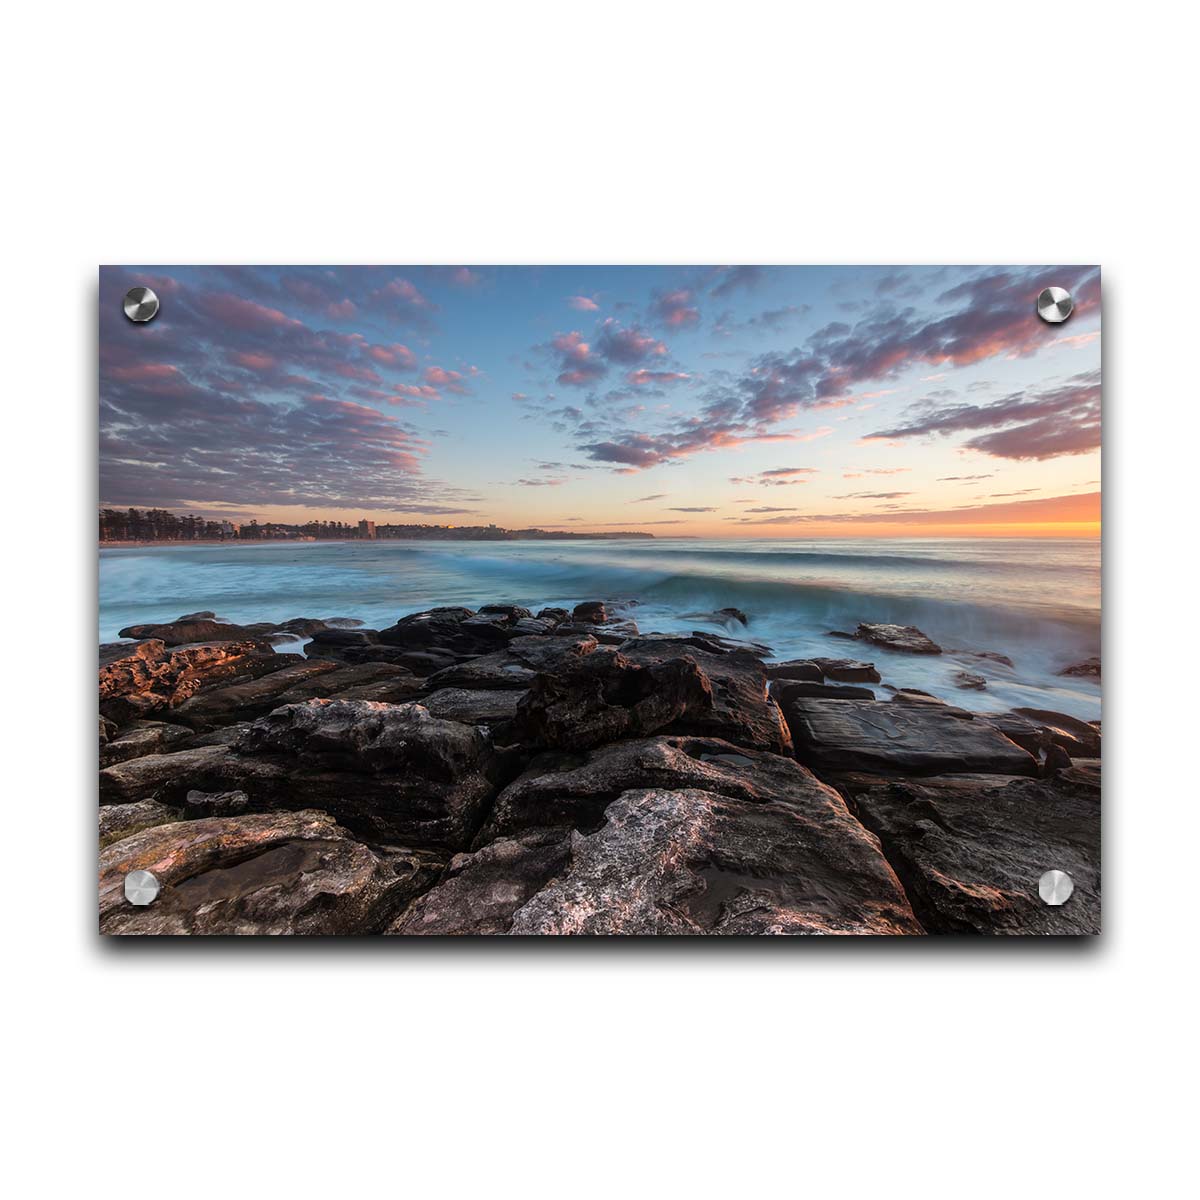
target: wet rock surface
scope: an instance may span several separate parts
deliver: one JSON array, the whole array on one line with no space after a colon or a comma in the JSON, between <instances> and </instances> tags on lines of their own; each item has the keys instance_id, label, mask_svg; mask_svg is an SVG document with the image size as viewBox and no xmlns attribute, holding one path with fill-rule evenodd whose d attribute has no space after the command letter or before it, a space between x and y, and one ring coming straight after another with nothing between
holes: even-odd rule
<instances>
[{"instance_id":1,"label":"wet rock surface","mask_svg":"<svg viewBox=\"0 0 1200 1200\"><path fill-rule=\"evenodd\" d=\"M784 711L795 740L797 758L811 767L837 771L876 771L928 775L956 772L982 772L1034 776L1038 766L1033 756L984 722L960 719L936 708L877 701L840 701L797 697L785 702Z\"/></svg>"},{"instance_id":2,"label":"wet rock surface","mask_svg":"<svg viewBox=\"0 0 1200 1200\"><path fill-rule=\"evenodd\" d=\"M913 626L872 623L860 623L854 635L856 639L865 641L898 652L913 654L942 654L942 648L920 630Z\"/></svg>"},{"instance_id":3,"label":"wet rock surface","mask_svg":"<svg viewBox=\"0 0 1200 1200\"><path fill-rule=\"evenodd\" d=\"M820 671L824 679L847 682L881 682L881 676L873 663L844 659L814 658L813 662Z\"/></svg>"},{"instance_id":4,"label":"wet rock surface","mask_svg":"<svg viewBox=\"0 0 1200 1200\"><path fill-rule=\"evenodd\" d=\"M154 827L114 843L100 853L101 931L119 934L349 934L379 931L412 896L440 873L440 861L401 850L375 850L348 837L327 815L317 812L204 819ZM133 870L152 870L163 890L151 906L133 906L123 896L124 875Z\"/></svg>"},{"instance_id":5,"label":"wet rock surface","mask_svg":"<svg viewBox=\"0 0 1200 1200\"><path fill-rule=\"evenodd\" d=\"M711 698L709 704L695 704L670 722L668 732L717 737L746 747L780 753L790 753L791 736L778 708L768 693L765 668L760 658L752 651L740 648L725 649L710 640L693 636L687 639L638 637L625 643L620 652L634 662L646 664L656 669L678 661L682 652L685 661L694 663Z\"/></svg>"},{"instance_id":6,"label":"wet rock surface","mask_svg":"<svg viewBox=\"0 0 1200 1200\"><path fill-rule=\"evenodd\" d=\"M873 689L898 654L935 654L941 649L913 626L863 625L850 638L889 651L881 663L821 657L769 664L770 647L737 636L754 615L727 608L696 615L726 630L640 635L631 602L595 601L536 611L511 603L428 609L376 631L339 617L231 625L207 611L122 631L137 640L100 647L101 928L109 933L471 935L475 934L1080 933L1098 926L1100 727L1044 708L976 714L916 688ZM1076 880L1077 894L1058 912L1048 912L1026 880L1041 843ZM124 873L153 869L164 889L153 905L137 909L123 899ZM952 651L955 661L1003 660L996 652Z\"/></svg>"},{"instance_id":7,"label":"wet rock surface","mask_svg":"<svg viewBox=\"0 0 1200 1200\"><path fill-rule=\"evenodd\" d=\"M516 911L509 929L510 934L638 935L745 934L913 934L921 932L899 883L874 842L831 791L810 804L748 803L697 789L627 791L606 809L604 825L592 835L573 837L569 867Z\"/></svg>"},{"instance_id":8,"label":"wet rock surface","mask_svg":"<svg viewBox=\"0 0 1200 1200\"><path fill-rule=\"evenodd\" d=\"M496 836L509 835L535 826L564 825L589 832L601 823L606 806L627 790L649 786L675 790L693 788L754 802L799 800L821 792L822 786L810 772L789 757L746 749L720 739L679 736L667 736L616 742L582 754L557 752L536 756L524 773L499 793L490 818L477 837L477 847Z\"/></svg>"},{"instance_id":9,"label":"wet rock surface","mask_svg":"<svg viewBox=\"0 0 1200 1200\"><path fill-rule=\"evenodd\" d=\"M1099 799L1094 793L1061 782L988 775L947 776L928 779L890 780L862 777L837 780L837 785L868 829L877 834L924 928L931 933L1010 934L1090 934L1099 933ZM1041 875L1052 868L1068 872L1076 888L1063 906L1046 905L1037 891Z\"/></svg>"}]
</instances>

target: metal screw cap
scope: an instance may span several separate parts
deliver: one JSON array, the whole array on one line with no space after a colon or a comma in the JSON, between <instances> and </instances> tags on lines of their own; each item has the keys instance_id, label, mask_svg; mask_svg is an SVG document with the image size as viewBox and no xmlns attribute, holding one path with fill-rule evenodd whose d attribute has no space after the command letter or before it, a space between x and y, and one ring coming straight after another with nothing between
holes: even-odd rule
<instances>
[{"instance_id":1,"label":"metal screw cap","mask_svg":"<svg viewBox=\"0 0 1200 1200\"><path fill-rule=\"evenodd\" d=\"M1074 306L1073 298L1065 289L1054 286L1042 289L1037 300L1037 310L1040 317L1048 323L1063 323L1071 316Z\"/></svg>"},{"instance_id":2,"label":"metal screw cap","mask_svg":"<svg viewBox=\"0 0 1200 1200\"><path fill-rule=\"evenodd\" d=\"M1045 904L1053 906L1060 906L1066 902L1073 893L1074 884L1070 875L1060 870L1051 870L1044 873L1039 880L1039 893Z\"/></svg>"},{"instance_id":3,"label":"metal screw cap","mask_svg":"<svg viewBox=\"0 0 1200 1200\"><path fill-rule=\"evenodd\" d=\"M157 315L160 305L159 299L153 290L145 287L134 287L129 290L124 297L123 306L125 314L129 320L138 323L143 323L151 320Z\"/></svg>"},{"instance_id":4,"label":"metal screw cap","mask_svg":"<svg viewBox=\"0 0 1200 1200\"><path fill-rule=\"evenodd\" d=\"M133 905L144 906L151 904L160 895L161 887L159 882L153 873L143 870L136 870L126 875L124 881L124 890L126 899Z\"/></svg>"}]
</instances>

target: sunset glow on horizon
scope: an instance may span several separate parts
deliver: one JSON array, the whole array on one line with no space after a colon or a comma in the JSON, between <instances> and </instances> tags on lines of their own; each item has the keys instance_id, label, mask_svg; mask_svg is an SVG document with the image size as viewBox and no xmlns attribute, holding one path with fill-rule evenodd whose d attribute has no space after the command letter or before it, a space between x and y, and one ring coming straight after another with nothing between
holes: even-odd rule
<instances>
[{"instance_id":1,"label":"sunset glow on horizon","mask_svg":"<svg viewBox=\"0 0 1200 1200\"><path fill-rule=\"evenodd\" d=\"M1097 267L453 267L335 268L111 267L100 270L100 503L107 508L163 508L237 522L375 521L381 524L495 525L586 533L625 531L709 539L1100 536L1100 279ZM1036 316L1035 295L1050 282L1071 290L1077 311L1064 325L1047 325ZM155 288L163 307L154 322L132 325L120 311L123 292L139 283Z\"/></svg>"}]
</instances>

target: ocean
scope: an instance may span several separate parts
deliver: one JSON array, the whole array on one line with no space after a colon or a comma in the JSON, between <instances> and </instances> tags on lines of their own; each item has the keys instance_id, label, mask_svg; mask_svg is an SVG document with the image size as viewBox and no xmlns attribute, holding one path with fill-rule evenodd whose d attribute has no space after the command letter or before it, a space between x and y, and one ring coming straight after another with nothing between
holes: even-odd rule
<instances>
[{"instance_id":1,"label":"ocean","mask_svg":"<svg viewBox=\"0 0 1200 1200\"><path fill-rule=\"evenodd\" d=\"M207 609L230 621L281 621L292 617L349 618L380 629L404 614L435 606L515 603L536 610L596 599L626 603L643 632L703 629L770 645L775 660L812 656L864 658L875 662L887 684L924 689L974 711L998 711L1021 705L1052 709L1088 720L1100 717L1100 686L1094 680L1058 676L1062 667L1100 653L1100 542L1096 540L1020 539L876 539L756 541L657 538L601 541L453 542L279 542L100 548L100 641L115 641L119 628ZM940 657L907 656L826 636L829 630L853 631L859 620L916 625L947 651ZM721 624L704 616L724 607L738 607L749 616L749 626ZM986 691L960 690L952 678L961 669L986 677ZM1013 668L969 656L982 650L1003 653L1013 660Z\"/></svg>"}]
</instances>

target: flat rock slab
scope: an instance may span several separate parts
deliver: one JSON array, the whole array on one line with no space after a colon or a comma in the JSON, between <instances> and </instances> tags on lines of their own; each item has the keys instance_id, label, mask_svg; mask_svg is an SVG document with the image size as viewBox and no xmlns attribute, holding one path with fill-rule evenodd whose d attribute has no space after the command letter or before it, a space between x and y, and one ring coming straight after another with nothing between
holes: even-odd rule
<instances>
[{"instance_id":1,"label":"flat rock slab","mask_svg":"<svg viewBox=\"0 0 1200 1200\"><path fill-rule=\"evenodd\" d=\"M1036 775L1038 766L1034 757L987 724L959 719L939 708L874 701L808 699L797 697L786 702L783 709L795 742L797 759L810 766L825 771L863 771L926 775L958 772Z\"/></svg>"},{"instance_id":2,"label":"flat rock slab","mask_svg":"<svg viewBox=\"0 0 1200 1200\"><path fill-rule=\"evenodd\" d=\"M784 679L820 683L824 677L823 673L818 665L810 660L792 660L782 662L765 664L765 669L768 680Z\"/></svg>"},{"instance_id":3,"label":"flat rock slab","mask_svg":"<svg viewBox=\"0 0 1200 1200\"><path fill-rule=\"evenodd\" d=\"M195 734L190 728L166 722L146 720L138 720L100 747L99 760L101 767L155 753L164 753Z\"/></svg>"},{"instance_id":4,"label":"flat rock slab","mask_svg":"<svg viewBox=\"0 0 1200 1200\"><path fill-rule=\"evenodd\" d=\"M552 752L537 756L523 773L503 790L494 803L491 815L474 841L477 848L500 836L514 835L533 827L565 825L590 834L602 824L606 807L625 791L649 787L673 790L698 789L749 802L764 803L770 801L821 804L828 789L793 758L742 748L724 740L681 736L662 736L611 743L586 753Z\"/></svg>"},{"instance_id":5,"label":"flat rock slab","mask_svg":"<svg viewBox=\"0 0 1200 1200\"><path fill-rule=\"evenodd\" d=\"M941 655L943 649L920 630L912 626L881 623L860 623L855 634L856 638L894 651L913 654Z\"/></svg>"},{"instance_id":6,"label":"flat rock slab","mask_svg":"<svg viewBox=\"0 0 1200 1200\"><path fill-rule=\"evenodd\" d=\"M875 934L918 934L922 931L895 876L872 837L849 814L837 795L828 789L804 803L745 802L702 790L646 790L627 791L608 808L604 825L593 834L573 836L569 866L514 912L509 932L514 935Z\"/></svg>"},{"instance_id":7,"label":"flat rock slab","mask_svg":"<svg viewBox=\"0 0 1200 1200\"><path fill-rule=\"evenodd\" d=\"M144 800L127 804L103 806L99 808L98 827L100 848L152 827L181 821L185 815L180 808L167 806L152 800Z\"/></svg>"},{"instance_id":8,"label":"flat rock slab","mask_svg":"<svg viewBox=\"0 0 1200 1200\"><path fill-rule=\"evenodd\" d=\"M873 663L844 659L817 658L812 660L824 678L845 682L881 682L881 677Z\"/></svg>"},{"instance_id":9,"label":"flat rock slab","mask_svg":"<svg viewBox=\"0 0 1200 1200\"><path fill-rule=\"evenodd\" d=\"M859 777L840 778L835 781L863 823L879 837L888 858L903 883L916 915L928 932L1003 935L1093 934L1100 932L1100 811L1098 794L1059 782L1002 776L972 775L900 780ZM1052 868L1069 873L1076 889L1062 906L1047 906L1039 896L1039 879Z\"/></svg>"},{"instance_id":10,"label":"flat rock slab","mask_svg":"<svg viewBox=\"0 0 1200 1200\"><path fill-rule=\"evenodd\" d=\"M326 674L338 672L339 663L322 657L295 661L263 677L203 691L184 702L173 713L175 719L196 729L206 729L262 715L278 705L283 694Z\"/></svg>"},{"instance_id":11,"label":"flat rock slab","mask_svg":"<svg viewBox=\"0 0 1200 1200\"><path fill-rule=\"evenodd\" d=\"M1035 723L1044 731L1050 742L1063 748L1073 757L1099 757L1101 749L1101 735L1099 729L1088 722L1055 711L1023 707L1012 710L1019 716L1024 717Z\"/></svg>"},{"instance_id":12,"label":"flat rock slab","mask_svg":"<svg viewBox=\"0 0 1200 1200\"><path fill-rule=\"evenodd\" d=\"M780 679L771 681L769 691L771 696L780 706L789 698L863 699L870 700L876 699L873 689L843 684L831 684L801 680Z\"/></svg>"},{"instance_id":13,"label":"flat rock slab","mask_svg":"<svg viewBox=\"0 0 1200 1200\"><path fill-rule=\"evenodd\" d=\"M456 688L442 688L421 699L420 703L435 717L476 725L490 725L512 719L516 714L518 705L525 693L519 691L487 689L475 690Z\"/></svg>"},{"instance_id":14,"label":"flat rock slab","mask_svg":"<svg viewBox=\"0 0 1200 1200\"><path fill-rule=\"evenodd\" d=\"M440 871L441 861L403 850L373 850L349 837L326 813L310 811L206 819L156 826L114 843L100 853L100 931L111 934L353 934L379 931L418 891L429 885ZM163 890L150 906L132 906L124 897L124 876L132 870L152 870Z\"/></svg>"}]
</instances>

